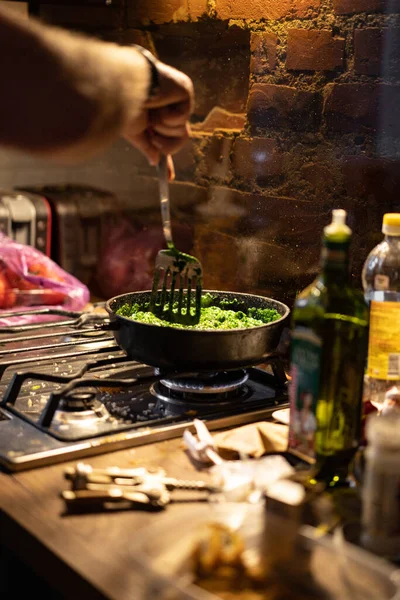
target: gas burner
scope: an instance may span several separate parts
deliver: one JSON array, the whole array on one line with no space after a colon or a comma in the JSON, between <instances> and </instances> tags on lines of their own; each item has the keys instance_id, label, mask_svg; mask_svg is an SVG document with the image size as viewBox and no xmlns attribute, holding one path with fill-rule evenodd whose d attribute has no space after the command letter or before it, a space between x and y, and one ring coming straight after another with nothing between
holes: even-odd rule
<instances>
[{"instance_id":1,"label":"gas burner","mask_svg":"<svg viewBox=\"0 0 400 600\"><path fill-rule=\"evenodd\" d=\"M248 373L244 370L221 372L205 374L195 374L191 377L174 379L161 379L160 383L171 390L183 394L194 394L198 395L223 394L233 392L242 386L248 379Z\"/></svg>"},{"instance_id":2,"label":"gas burner","mask_svg":"<svg viewBox=\"0 0 400 600\"><path fill-rule=\"evenodd\" d=\"M54 415L51 426L53 430L65 434L68 430L81 431L92 430L98 427L102 423L117 423L117 420L110 414L105 405L95 398L95 394L91 392L83 392L68 396L61 400L60 405Z\"/></svg>"},{"instance_id":3,"label":"gas burner","mask_svg":"<svg viewBox=\"0 0 400 600\"><path fill-rule=\"evenodd\" d=\"M62 398L60 402L59 409L64 412L68 413L75 412L83 412L92 411L96 403L96 396L95 392L88 391L84 392L77 392L71 393Z\"/></svg>"},{"instance_id":4,"label":"gas burner","mask_svg":"<svg viewBox=\"0 0 400 600\"><path fill-rule=\"evenodd\" d=\"M245 385L249 375L244 369L236 371L224 372L206 374L202 373L180 379L161 379L150 387L151 394L164 404L170 412L181 414L193 410L205 412L213 412L230 405L234 402L239 402L247 397L249 388Z\"/></svg>"}]
</instances>

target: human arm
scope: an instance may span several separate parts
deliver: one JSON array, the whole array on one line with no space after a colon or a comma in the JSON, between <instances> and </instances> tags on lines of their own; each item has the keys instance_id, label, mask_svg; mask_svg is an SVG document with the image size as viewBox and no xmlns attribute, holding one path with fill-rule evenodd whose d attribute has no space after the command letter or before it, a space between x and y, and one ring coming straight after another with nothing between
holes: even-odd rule
<instances>
[{"instance_id":1,"label":"human arm","mask_svg":"<svg viewBox=\"0 0 400 600\"><path fill-rule=\"evenodd\" d=\"M57 160L74 162L92 155L103 149L120 136L125 137L144 152L152 164L157 164L160 151L167 154L177 152L188 136L188 120L193 104L193 91L191 82L185 75L158 61L157 66L159 73L159 92L152 98L148 98L151 71L147 59L135 49L92 39L57 28L50 27L33 20L26 21L0 10L0 52L7 60L0 60L0 77L3 84L3 92L0 96L0 145L18 149Z\"/></svg>"}]
</instances>

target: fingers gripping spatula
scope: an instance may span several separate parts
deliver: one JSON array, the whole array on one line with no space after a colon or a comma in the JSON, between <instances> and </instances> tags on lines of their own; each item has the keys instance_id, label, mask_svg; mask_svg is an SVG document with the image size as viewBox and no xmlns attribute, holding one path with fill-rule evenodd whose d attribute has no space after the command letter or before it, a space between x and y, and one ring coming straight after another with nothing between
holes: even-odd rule
<instances>
[{"instance_id":1,"label":"fingers gripping spatula","mask_svg":"<svg viewBox=\"0 0 400 600\"><path fill-rule=\"evenodd\" d=\"M160 318L171 322L186 325L194 325L199 322L201 307L202 281L202 267L198 259L176 249L172 237L170 211L168 173L167 157L162 155L158 168L159 176L159 188L163 231L167 248L158 252L156 259L150 303L150 311ZM161 291L159 286L162 280Z\"/></svg>"}]
</instances>

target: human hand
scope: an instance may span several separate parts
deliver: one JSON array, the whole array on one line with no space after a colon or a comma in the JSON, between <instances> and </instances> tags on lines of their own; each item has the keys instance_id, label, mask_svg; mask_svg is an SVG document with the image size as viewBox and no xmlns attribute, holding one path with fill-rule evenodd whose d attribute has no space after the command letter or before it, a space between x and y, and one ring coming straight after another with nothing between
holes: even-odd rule
<instances>
[{"instance_id":1,"label":"human hand","mask_svg":"<svg viewBox=\"0 0 400 600\"><path fill-rule=\"evenodd\" d=\"M189 137L189 118L194 106L194 95L192 82L185 74L157 60L156 64L159 78L159 87L157 93L143 104L141 113L129 125L123 136L146 155L151 165L158 165L160 154L171 155L179 151ZM169 165L170 179L174 178L173 163L169 157Z\"/></svg>"}]
</instances>

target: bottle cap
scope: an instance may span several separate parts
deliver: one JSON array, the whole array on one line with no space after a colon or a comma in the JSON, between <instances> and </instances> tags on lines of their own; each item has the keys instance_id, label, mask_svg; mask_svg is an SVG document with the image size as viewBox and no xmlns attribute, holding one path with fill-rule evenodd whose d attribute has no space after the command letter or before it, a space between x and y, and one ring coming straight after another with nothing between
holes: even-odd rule
<instances>
[{"instance_id":1,"label":"bottle cap","mask_svg":"<svg viewBox=\"0 0 400 600\"><path fill-rule=\"evenodd\" d=\"M341 209L334 209L332 212L332 223L340 224L342 225L346 223L346 218L347 214L345 210Z\"/></svg>"},{"instance_id":2,"label":"bottle cap","mask_svg":"<svg viewBox=\"0 0 400 600\"><path fill-rule=\"evenodd\" d=\"M352 232L350 228L346 224L347 211L341 209L334 209L332 212L332 220L330 224L324 228L324 233L326 238L339 242L344 241L349 238Z\"/></svg>"},{"instance_id":3,"label":"bottle cap","mask_svg":"<svg viewBox=\"0 0 400 600\"><path fill-rule=\"evenodd\" d=\"M400 236L400 213L386 213L383 218L382 231L384 234L396 236Z\"/></svg>"}]
</instances>

